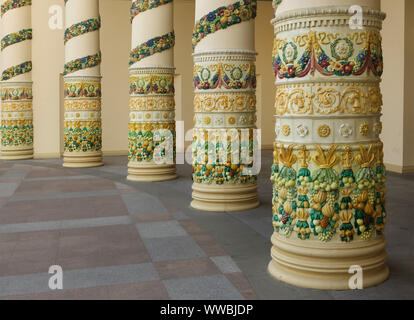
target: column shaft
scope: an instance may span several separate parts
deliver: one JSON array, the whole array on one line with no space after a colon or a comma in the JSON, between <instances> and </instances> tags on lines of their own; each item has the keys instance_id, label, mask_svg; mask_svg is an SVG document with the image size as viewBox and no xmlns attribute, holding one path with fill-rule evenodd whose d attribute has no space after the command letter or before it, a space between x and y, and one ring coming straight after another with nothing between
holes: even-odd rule
<instances>
[{"instance_id":1,"label":"column shaft","mask_svg":"<svg viewBox=\"0 0 414 320\"><path fill-rule=\"evenodd\" d=\"M64 80L64 94L65 114L64 135L65 139L64 154L64 167L94 167L103 165L102 158L101 97L101 74L100 69L101 57L99 37L99 31L101 24L99 13L99 0L65 0L66 10L65 53Z\"/></svg>"},{"instance_id":2,"label":"column shaft","mask_svg":"<svg viewBox=\"0 0 414 320\"><path fill-rule=\"evenodd\" d=\"M193 175L193 198L192 207L200 210L211 211L238 211L250 209L259 205L257 198L257 176L247 169L253 165L250 161L253 155L253 142L256 117L256 84L254 40L254 18L256 17L257 1L211 0L196 0L196 23L193 33L194 63L194 84L195 88L194 111Z\"/></svg>"},{"instance_id":3,"label":"column shaft","mask_svg":"<svg viewBox=\"0 0 414 320\"><path fill-rule=\"evenodd\" d=\"M176 178L175 153L175 112L174 89L174 62L173 49L175 42L175 36L173 26L173 0L151 0L141 1L133 0L131 7L132 39L132 50L130 54L130 108L128 180L145 182L170 180Z\"/></svg>"},{"instance_id":4,"label":"column shaft","mask_svg":"<svg viewBox=\"0 0 414 320\"><path fill-rule=\"evenodd\" d=\"M31 41L32 37L31 18L31 0L3 0L1 3L1 22L2 28L1 51L3 64L1 97L2 101L1 128L1 147L0 158L8 160L28 159L33 158L33 141L32 80Z\"/></svg>"},{"instance_id":5,"label":"column shaft","mask_svg":"<svg viewBox=\"0 0 414 320\"><path fill-rule=\"evenodd\" d=\"M273 59L277 90L276 97L276 133L272 179L274 192L273 203L273 225L275 230L272 240L272 261L269 267L270 273L278 279L299 286L320 289L350 290L349 281L353 273L361 267L363 287L375 285L388 278L388 269L386 265L385 240L383 233L386 218L385 205L385 168L383 164L383 147L380 141L382 97L379 86L383 68L380 30L384 16L379 10L379 1L373 0L360 1L362 13L358 28L351 29L349 6L355 2L346 0L336 1L334 7L323 1L312 1L313 9L307 8L309 1L274 1L275 7L280 4L273 22L275 30L274 55Z\"/></svg>"}]
</instances>

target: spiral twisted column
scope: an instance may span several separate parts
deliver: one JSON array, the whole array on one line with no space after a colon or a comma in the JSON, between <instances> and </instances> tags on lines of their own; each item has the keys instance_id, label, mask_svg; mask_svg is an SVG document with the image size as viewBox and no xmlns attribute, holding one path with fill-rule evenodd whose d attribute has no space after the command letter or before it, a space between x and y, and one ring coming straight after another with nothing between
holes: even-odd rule
<instances>
[{"instance_id":1,"label":"spiral twisted column","mask_svg":"<svg viewBox=\"0 0 414 320\"><path fill-rule=\"evenodd\" d=\"M380 32L385 15L380 13L380 0L351 1L347 0L335 1L335 7L330 1L274 1L277 16L273 21L275 33L273 64L276 78L276 139L274 145L274 163L272 169L273 195L273 229L270 272L275 278L301 287L342 290L351 289L349 282L355 270L362 270L362 282L364 287L376 285L387 279L389 272L386 264L385 239L383 233L386 220L385 201L385 168L383 162L383 146L380 140L382 99L380 86L383 64ZM364 11L359 21L361 29L351 29L349 7L359 3Z\"/></svg>"},{"instance_id":2,"label":"spiral twisted column","mask_svg":"<svg viewBox=\"0 0 414 320\"><path fill-rule=\"evenodd\" d=\"M1 52L3 64L1 97L2 101L1 130L1 148L0 159L11 160L28 159L33 158L33 141L32 80L31 41L32 37L31 14L31 0L3 0L1 3L1 23L2 27Z\"/></svg>"},{"instance_id":3,"label":"spiral twisted column","mask_svg":"<svg viewBox=\"0 0 414 320\"><path fill-rule=\"evenodd\" d=\"M99 32L101 21L99 14L99 0L65 0L66 10L66 27L64 39L65 45L64 90L65 121L64 126L64 167L73 167L81 168L102 166L102 150L101 105L101 73L100 68L101 58Z\"/></svg>"},{"instance_id":4,"label":"spiral twisted column","mask_svg":"<svg viewBox=\"0 0 414 320\"><path fill-rule=\"evenodd\" d=\"M194 63L194 85L195 89L194 108L193 177L193 199L191 206L199 210L223 212L248 210L258 206L257 193L257 176L251 172L253 149L253 142L256 117L256 89L254 25L257 9L257 1L211 0L196 0L196 22L193 33Z\"/></svg>"},{"instance_id":5,"label":"spiral twisted column","mask_svg":"<svg viewBox=\"0 0 414 320\"><path fill-rule=\"evenodd\" d=\"M132 39L132 49L130 55L130 107L128 180L135 181L150 182L171 180L176 178L175 153L175 112L174 89L174 63L173 48L175 44L175 36L173 26L173 0L133 0L131 7Z\"/></svg>"}]
</instances>

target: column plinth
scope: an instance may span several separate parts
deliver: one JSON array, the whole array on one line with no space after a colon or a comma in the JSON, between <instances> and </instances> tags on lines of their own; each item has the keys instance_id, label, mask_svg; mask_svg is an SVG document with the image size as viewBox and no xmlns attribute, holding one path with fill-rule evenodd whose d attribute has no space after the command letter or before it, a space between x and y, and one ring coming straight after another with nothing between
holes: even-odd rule
<instances>
[{"instance_id":1,"label":"column plinth","mask_svg":"<svg viewBox=\"0 0 414 320\"><path fill-rule=\"evenodd\" d=\"M194 80L195 94L194 103L193 182L192 207L202 211L224 212L250 210L258 206L257 179L256 173L248 169L253 167L256 114L256 73L255 68L256 54L254 50L254 18L256 17L257 1L238 2L225 0L204 1L196 0L196 23L193 33Z\"/></svg>"},{"instance_id":2,"label":"column plinth","mask_svg":"<svg viewBox=\"0 0 414 320\"><path fill-rule=\"evenodd\" d=\"M270 274L279 280L298 286L317 289L338 290L351 289L350 280L358 282L365 288L379 284L388 278L389 271L386 265L385 238L383 234L386 220L385 199L385 167L383 163L383 145L380 140L382 99L380 86L383 64L380 32L384 16L379 9L379 1L367 0L362 3L362 19L358 21L360 29L350 29L349 0L338 1L337 6L304 8L308 2L273 1L276 7L280 4L273 22L275 30L273 61L276 80L276 139L274 145L274 163L272 167L273 197L273 221L274 231L269 269Z\"/></svg>"},{"instance_id":3,"label":"column plinth","mask_svg":"<svg viewBox=\"0 0 414 320\"><path fill-rule=\"evenodd\" d=\"M3 1L1 3L2 36L1 43L1 52L3 64L1 88L2 109L1 112L1 138L0 159L7 160L21 160L33 158L33 112L32 103L33 99L32 90L32 65L31 42L32 38L31 17L31 1Z\"/></svg>"},{"instance_id":4,"label":"column plinth","mask_svg":"<svg viewBox=\"0 0 414 320\"><path fill-rule=\"evenodd\" d=\"M65 2L66 6L65 56L64 77L64 106L65 110L64 123L64 142L63 167L80 168L96 167L104 165L102 157L102 135L101 112L101 76L100 69L101 57L99 37L99 30L101 26L101 20L99 14L99 1L69 0Z\"/></svg>"},{"instance_id":5,"label":"column plinth","mask_svg":"<svg viewBox=\"0 0 414 320\"><path fill-rule=\"evenodd\" d=\"M173 49L175 42L175 36L173 28L173 0L154 1L150 0L145 3L136 0L132 0L131 12L132 36L130 59L130 100L128 180L140 182L155 182L172 180L177 178L175 160L176 133L175 128L174 72L175 74Z\"/></svg>"},{"instance_id":6,"label":"column plinth","mask_svg":"<svg viewBox=\"0 0 414 320\"><path fill-rule=\"evenodd\" d=\"M350 267L355 265L360 266L363 270L363 274L362 283L364 288L370 287L381 283L387 279L389 275L389 270L385 263L386 259L385 244L385 240L382 236L370 241L362 241L350 243L346 248L339 243L340 239L336 239L338 243L332 238L332 244L326 244L319 241L304 241L293 239L286 241L285 237L275 233L272 237L272 245L271 254L272 260L269 265L269 273L279 280L296 286L315 289L326 290L345 290L349 289L349 280L352 275L349 272Z\"/></svg>"},{"instance_id":7,"label":"column plinth","mask_svg":"<svg viewBox=\"0 0 414 320\"><path fill-rule=\"evenodd\" d=\"M237 185L233 186L229 185L224 185L219 188L215 185L211 185L198 183L194 183L192 187L193 191L192 196L194 200L190 203L192 207L199 210L215 212L234 212L252 209L256 208L261 203L257 200L258 194L257 190L258 186L254 183L243 185Z\"/></svg>"}]
</instances>

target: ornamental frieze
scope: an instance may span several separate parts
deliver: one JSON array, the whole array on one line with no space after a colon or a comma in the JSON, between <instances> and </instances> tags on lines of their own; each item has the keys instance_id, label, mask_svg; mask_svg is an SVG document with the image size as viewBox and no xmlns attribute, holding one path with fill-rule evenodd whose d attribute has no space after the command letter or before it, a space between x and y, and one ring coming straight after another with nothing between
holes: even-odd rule
<instances>
[{"instance_id":1,"label":"ornamental frieze","mask_svg":"<svg viewBox=\"0 0 414 320\"><path fill-rule=\"evenodd\" d=\"M256 78L255 63L220 63L215 64L202 64L204 65L196 64L194 67L194 85L196 90L232 89L233 90L252 89L256 89Z\"/></svg>"},{"instance_id":2,"label":"ornamental frieze","mask_svg":"<svg viewBox=\"0 0 414 320\"><path fill-rule=\"evenodd\" d=\"M309 32L302 34L293 33L290 38L284 33L278 34L274 41L273 56L273 65L276 78L281 79L285 79L302 78L319 74L323 76L333 76L346 78L352 76L359 76L365 73L372 75L376 78L382 77L383 69L382 40L379 32L375 31L367 31L343 34L339 32L330 33L325 31L310 30Z\"/></svg>"},{"instance_id":3,"label":"ornamental frieze","mask_svg":"<svg viewBox=\"0 0 414 320\"><path fill-rule=\"evenodd\" d=\"M275 131L277 141L285 143L313 143L361 143L371 141L378 141L382 128L382 124L378 115L374 117L352 117L345 119L332 117L328 119L311 117L306 118L288 117L282 117L276 116L276 122Z\"/></svg>"},{"instance_id":4,"label":"ornamental frieze","mask_svg":"<svg viewBox=\"0 0 414 320\"><path fill-rule=\"evenodd\" d=\"M21 101L17 102L3 102L1 108L3 113L6 112L15 112L32 110L32 101Z\"/></svg>"},{"instance_id":5,"label":"ornamental frieze","mask_svg":"<svg viewBox=\"0 0 414 320\"><path fill-rule=\"evenodd\" d=\"M73 82L69 80L66 80L64 86L64 94L65 98L100 98L102 93L101 92L101 81L79 81Z\"/></svg>"},{"instance_id":6,"label":"ornamental frieze","mask_svg":"<svg viewBox=\"0 0 414 320\"><path fill-rule=\"evenodd\" d=\"M64 107L65 111L101 111L101 100L99 99L91 99L93 100L85 99L80 99L82 100L76 99L65 99L64 103Z\"/></svg>"},{"instance_id":7,"label":"ornamental frieze","mask_svg":"<svg viewBox=\"0 0 414 320\"><path fill-rule=\"evenodd\" d=\"M194 99L194 112L200 112L241 111L256 111L256 95L253 93L239 93L235 94L211 93L196 93Z\"/></svg>"},{"instance_id":8,"label":"ornamental frieze","mask_svg":"<svg viewBox=\"0 0 414 320\"><path fill-rule=\"evenodd\" d=\"M4 87L1 94L1 98L3 102L4 103L8 101L26 100L30 100L33 99L32 88L30 87Z\"/></svg>"},{"instance_id":9,"label":"ornamental frieze","mask_svg":"<svg viewBox=\"0 0 414 320\"><path fill-rule=\"evenodd\" d=\"M300 85L292 86L288 89L284 89L285 86L278 86L275 99L275 107L277 115L284 115L288 114L297 115L310 115L314 114L325 115L343 114L345 115L368 114L376 115L381 113L383 104L382 95L378 84L374 83L357 83L353 84L347 83L346 85L337 83L319 83L304 87Z\"/></svg>"},{"instance_id":10,"label":"ornamental frieze","mask_svg":"<svg viewBox=\"0 0 414 320\"><path fill-rule=\"evenodd\" d=\"M140 122L157 121L161 122L166 121L175 121L175 111L130 111L130 121L133 122Z\"/></svg>"},{"instance_id":11,"label":"ornamental frieze","mask_svg":"<svg viewBox=\"0 0 414 320\"><path fill-rule=\"evenodd\" d=\"M251 112L231 112L209 113L196 113L194 119L194 124L196 128L246 128L253 127L256 121L256 117L255 110Z\"/></svg>"},{"instance_id":12,"label":"ornamental frieze","mask_svg":"<svg viewBox=\"0 0 414 320\"><path fill-rule=\"evenodd\" d=\"M162 95L160 96L154 96L144 97L146 96L138 97L131 97L129 105L131 111L136 110L136 111L155 110L175 110L175 100L173 96L166 96Z\"/></svg>"},{"instance_id":13,"label":"ornamental frieze","mask_svg":"<svg viewBox=\"0 0 414 320\"><path fill-rule=\"evenodd\" d=\"M137 75L130 75L130 95L134 96L135 95L160 94L167 95L174 95L174 78L173 74L141 74Z\"/></svg>"}]
</instances>

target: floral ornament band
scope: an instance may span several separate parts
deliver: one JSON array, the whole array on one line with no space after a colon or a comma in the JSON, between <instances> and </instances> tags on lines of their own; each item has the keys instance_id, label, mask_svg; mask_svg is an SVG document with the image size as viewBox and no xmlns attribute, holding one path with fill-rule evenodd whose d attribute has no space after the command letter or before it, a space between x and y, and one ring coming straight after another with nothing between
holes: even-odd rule
<instances>
[{"instance_id":1,"label":"floral ornament band","mask_svg":"<svg viewBox=\"0 0 414 320\"><path fill-rule=\"evenodd\" d=\"M77 59L71 61L65 64L64 69L64 75L66 75L77 71L86 69L94 67L100 64L101 62L101 53L100 51L94 55L92 55Z\"/></svg>"},{"instance_id":2,"label":"floral ornament band","mask_svg":"<svg viewBox=\"0 0 414 320\"><path fill-rule=\"evenodd\" d=\"M28 6L32 5L32 0L7 0L6 3L5 1L1 7L1 17L8 11L14 9L26 6Z\"/></svg>"},{"instance_id":3,"label":"floral ornament band","mask_svg":"<svg viewBox=\"0 0 414 320\"><path fill-rule=\"evenodd\" d=\"M99 98L102 96L101 89L101 82L83 81L78 82L65 82L64 87L64 98Z\"/></svg>"},{"instance_id":4,"label":"floral ornament band","mask_svg":"<svg viewBox=\"0 0 414 320\"><path fill-rule=\"evenodd\" d=\"M233 25L241 23L255 18L257 14L257 0L245 0L243 1L239 1L228 6L221 7L209 13L200 19L194 27L192 41L194 50L198 43L204 38L210 34L222 29L225 29Z\"/></svg>"},{"instance_id":5,"label":"floral ornament band","mask_svg":"<svg viewBox=\"0 0 414 320\"><path fill-rule=\"evenodd\" d=\"M153 55L157 53L160 53L171 48L175 46L175 35L174 31L161 36L156 37L151 39L135 48L135 49L131 51L129 61L129 65L131 66L135 63L145 58Z\"/></svg>"},{"instance_id":6,"label":"floral ornament band","mask_svg":"<svg viewBox=\"0 0 414 320\"><path fill-rule=\"evenodd\" d=\"M65 43L71 39L84 34L95 31L100 29L101 25L101 18L99 17L97 18L92 18L75 24L66 29L65 33L64 40Z\"/></svg>"},{"instance_id":7,"label":"floral ornament band","mask_svg":"<svg viewBox=\"0 0 414 320\"><path fill-rule=\"evenodd\" d=\"M1 100L4 102L16 101L23 100L29 100L33 99L32 88L23 87L21 88L3 88L2 92L1 93ZM5 111L5 107L3 105L3 111Z\"/></svg>"},{"instance_id":8,"label":"floral ornament band","mask_svg":"<svg viewBox=\"0 0 414 320\"><path fill-rule=\"evenodd\" d=\"M31 40L32 38L32 30L31 28L29 29L25 29L6 35L1 41L1 49L2 51L7 47L14 44L27 40Z\"/></svg>"},{"instance_id":9,"label":"floral ornament band","mask_svg":"<svg viewBox=\"0 0 414 320\"><path fill-rule=\"evenodd\" d=\"M68 152L94 152L101 151L102 147L102 131L100 122L89 121L84 123L77 121L76 122L66 121L64 131L64 150Z\"/></svg>"},{"instance_id":10,"label":"floral ornament band","mask_svg":"<svg viewBox=\"0 0 414 320\"><path fill-rule=\"evenodd\" d=\"M32 69L32 62L30 61L26 61L28 62L25 62L16 66L10 67L3 71L2 75L2 79L3 81L8 80L19 75L21 75L30 72Z\"/></svg>"},{"instance_id":11,"label":"floral ornament band","mask_svg":"<svg viewBox=\"0 0 414 320\"><path fill-rule=\"evenodd\" d=\"M166 4L170 3L174 0L135 0L132 4L130 11L130 19L132 24L133 19L139 14L143 12L160 6Z\"/></svg>"},{"instance_id":12,"label":"floral ornament band","mask_svg":"<svg viewBox=\"0 0 414 320\"><path fill-rule=\"evenodd\" d=\"M306 47L301 56L298 55L298 46L292 41L276 38L274 43L273 58L273 64L275 76L280 79L302 78L317 71L325 76L331 76L333 75L342 77L362 75L365 71L372 72L376 77L380 77L383 72L382 40L380 35L371 31L364 32L364 36L366 40L362 48L357 51L355 47L356 42L353 38L345 37L337 38L328 46L321 37L325 36L330 37L332 33L319 33L313 30L303 36L304 41L298 45ZM332 55L327 54L329 49Z\"/></svg>"},{"instance_id":13,"label":"floral ornament band","mask_svg":"<svg viewBox=\"0 0 414 320\"><path fill-rule=\"evenodd\" d=\"M274 163L272 167L273 197L272 201L273 213L273 224L275 231L287 235L296 234L297 238L304 240L315 237L324 242L330 241L336 233L343 242L351 242L357 237L363 240L382 235L386 221L385 197L386 191L385 185L386 171L383 162L383 143L369 145L360 145L357 153L348 146L331 145L328 150L317 146L315 151L307 150L305 146L274 144ZM309 167L312 162L316 165L316 169Z\"/></svg>"},{"instance_id":14,"label":"floral ornament band","mask_svg":"<svg viewBox=\"0 0 414 320\"><path fill-rule=\"evenodd\" d=\"M2 125L0 129L1 135L1 142L2 146L6 147L10 147L29 146L33 144L33 125L30 121L24 120L22 121L2 121Z\"/></svg>"}]
</instances>

